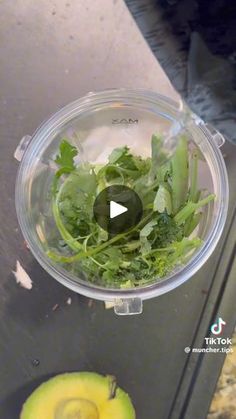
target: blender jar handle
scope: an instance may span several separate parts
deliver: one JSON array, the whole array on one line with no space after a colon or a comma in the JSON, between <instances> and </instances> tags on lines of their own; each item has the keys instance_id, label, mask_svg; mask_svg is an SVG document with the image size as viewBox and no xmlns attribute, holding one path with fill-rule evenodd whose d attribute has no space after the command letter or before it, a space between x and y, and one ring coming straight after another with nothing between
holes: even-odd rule
<instances>
[{"instance_id":1,"label":"blender jar handle","mask_svg":"<svg viewBox=\"0 0 236 419\"><path fill-rule=\"evenodd\" d=\"M219 148L223 146L225 142L225 138L224 137L213 125L209 123L206 123L204 124L207 129L210 133L212 135L213 139L218 147Z\"/></svg>"},{"instance_id":2,"label":"blender jar handle","mask_svg":"<svg viewBox=\"0 0 236 419\"><path fill-rule=\"evenodd\" d=\"M25 135L20 141L20 142L17 147L14 153L14 158L18 161L20 162L21 161L26 150L31 140L32 136L28 135Z\"/></svg>"},{"instance_id":3,"label":"blender jar handle","mask_svg":"<svg viewBox=\"0 0 236 419\"><path fill-rule=\"evenodd\" d=\"M129 299L118 299L114 301L114 310L117 315L130 315L141 314L143 310L143 304L141 299L139 298L131 298Z\"/></svg>"}]
</instances>

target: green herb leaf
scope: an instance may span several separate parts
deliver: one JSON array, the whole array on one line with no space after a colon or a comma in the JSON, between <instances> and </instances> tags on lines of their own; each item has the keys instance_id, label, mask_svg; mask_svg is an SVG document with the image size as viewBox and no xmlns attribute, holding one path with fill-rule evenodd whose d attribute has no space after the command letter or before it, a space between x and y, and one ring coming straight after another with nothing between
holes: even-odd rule
<instances>
[{"instance_id":1,"label":"green herb leaf","mask_svg":"<svg viewBox=\"0 0 236 419\"><path fill-rule=\"evenodd\" d=\"M69 169L72 171L75 167L73 158L78 154L78 151L76 147L71 145L65 138L61 143L60 146L60 152L57 156L55 160L55 161L58 165L58 166Z\"/></svg>"},{"instance_id":2,"label":"green herb leaf","mask_svg":"<svg viewBox=\"0 0 236 419\"><path fill-rule=\"evenodd\" d=\"M129 148L126 146L118 148L116 148L114 149L108 158L109 163L113 164L116 163L122 158L129 156Z\"/></svg>"},{"instance_id":3,"label":"green herb leaf","mask_svg":"<svg viewBox=\"0 0 236 419\"><path fill-rule=\"evenodd\" d=\"M172 207L171 196L168 190L162 185L160 185L156 194L153 205L153 210L162 213L166 211L169 216L172 212Z\"/></svg>"},{"instance_id":4,"label":"green herb leaf","mask_svg":"<svg viewBox=\"0 0 236 419\"><path fill-rule=\"evenodd\" d=\"M141 229L140 234L140 238L144 237L148 237L151 233L153 231L153 227L157 224L157 221L156 220L152 220L149 222Z\"/></svg>"}]
</instances>

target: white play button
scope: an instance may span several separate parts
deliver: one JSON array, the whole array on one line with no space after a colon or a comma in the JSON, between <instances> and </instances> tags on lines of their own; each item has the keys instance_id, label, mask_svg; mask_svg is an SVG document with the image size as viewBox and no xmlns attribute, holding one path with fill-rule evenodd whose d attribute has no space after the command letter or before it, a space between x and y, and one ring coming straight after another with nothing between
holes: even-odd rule
<instances>
[{"instance_id":1,"label":"white play button","mask_svg":"<svg viewBox=\"0 0 236 419\"><path fill-rule=\"evenodd\" d=\"M110 203L110 217L111 219L116 217L128 211L128 208L122 205L117 203L117 202L111 200Z\"/></svg>"},{"instance_id":2,"label":"white play button","mask_svg":"<svg viewBox=\"0 0 236 419\"><path fill-rule=\"evenodd\" d=\"M123 185L119 185L115 184L103 189L97 196L94 203L93 210L94 218L100 227L109 233L111 236L128 231L135 226L141 221L143 214L142 202L136 192L129 188Z\"/></svg>"}]
</instances>

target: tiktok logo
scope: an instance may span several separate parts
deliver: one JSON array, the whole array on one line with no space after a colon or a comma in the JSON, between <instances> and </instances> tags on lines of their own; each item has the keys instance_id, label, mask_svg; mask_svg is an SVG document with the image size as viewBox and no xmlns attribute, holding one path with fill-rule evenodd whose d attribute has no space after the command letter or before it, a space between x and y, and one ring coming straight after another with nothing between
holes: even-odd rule
<instances>
[{"instance_id":1,"label":"tiktok logo","mask_svg":"<svg viewBox=\"0 0 236 419\"><path fill-rule=\"evenodd\" d=\"M216 335L220 335L222 333L223 327L224 325L225 327L226 323L220 316L217 321L211 325L211 329L210 329L213 334Z\"/></svg>"}]
</instances>

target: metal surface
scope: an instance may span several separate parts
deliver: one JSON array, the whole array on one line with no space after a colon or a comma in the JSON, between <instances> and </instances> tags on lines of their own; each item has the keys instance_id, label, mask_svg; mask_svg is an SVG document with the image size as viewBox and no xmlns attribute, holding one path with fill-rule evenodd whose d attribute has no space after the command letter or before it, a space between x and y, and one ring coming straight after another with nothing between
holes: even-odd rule
<instances>
[{"instance_id":1,"label":"metal surface","mask_svg":"<svg viewBox=\"0 0 236 419\"><path fill-rule=\"evenodd\" d=\"M0 139L1 143L0 164L0 217L1 221L0 242L0 419L18 419L21 405L30 392L47 377L63 371L85 370L116 374L119 383L131 396L137 410L137 419L160 419L175 418L204 419L223 360L222 355L210 354L206 357L184 353L185 346L201 346L213 318L219 311L227 322L225 334L229 336L232 332L235 320L232 303L235 290L233 255L235 243L235 227L232 223L235 210L236 192L233 183L236 177L236 149L229 145L225 145L226 160L230 178L231 196L229 215L224 235L214 254L200 272L183 286L170 293L145 303L143 315L131 317L118 317L110 310L105 310L102 303L90 301L67 290L46 274L33 258L27 249L18 228L14 206L14 185L18 163L13 158L14 151L22 135L32 133L42 120L59 107L91 90L97 90L114 86L147 87L163 93L164 85L167 93L174 94L166 79L160 84L160 69L135 27L122 2L103 0L85 6L80 2L67 2L18 0L13 3L1 1L1 55L0 78L1 87L0 110ZM12 271L15 267L18 258L34 282L32 291L23 290L15 282ZM73 300L71 305L66 304L69 297Z\"/></svg>"}]
</instances>

